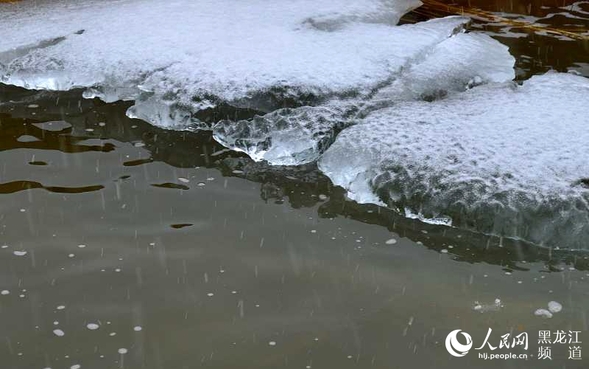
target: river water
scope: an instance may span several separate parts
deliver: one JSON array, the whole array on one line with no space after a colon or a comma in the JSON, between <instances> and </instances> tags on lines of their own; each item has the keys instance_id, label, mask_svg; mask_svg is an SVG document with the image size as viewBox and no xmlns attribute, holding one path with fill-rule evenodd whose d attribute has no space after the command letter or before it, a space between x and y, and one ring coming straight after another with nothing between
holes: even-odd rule
<instances>
[{"instance_id":1,"label":"river water","mask_svg":"<svg viewBox=\"0 0 589 369\"><path fill-rule=\"evenodd\" d=\"M581 341L589 340L589 261L587 253L537 247L523 242L407 219L386 208L347 200L344 189L334 186L312 163L295 167L275 167L254 161L215 142L209 132L164 130L124 114L131 103L83 99L81 90L66 92L29 91L0 84L0 367L17 369L68 368L147 368L151 369L232 368L585 368L589 346L569 340L576 331ZM588 41L480 21L473 23L472 29L487 32L508 45L515 56L518 80L551 69L572 70L589 77ZM588 23L589 4L551 1L458 1L509 19L523 19L577 32ZM473 347L465 357L454 357L447 351L446 336L457 328L472 336ZM447 12L430 4L403 17L409 23ZM529 347L498 347L503 335L514 337L526 332ZM527 355L510 359L484 359L485 354ZM542 330L551 332L551 342L539 343ZM551 318L537 315L551 303ZM564 331L568 340L554 343L558 331ZM551 347L550 360L541 347Z\"/></svg>"}]
</instances>

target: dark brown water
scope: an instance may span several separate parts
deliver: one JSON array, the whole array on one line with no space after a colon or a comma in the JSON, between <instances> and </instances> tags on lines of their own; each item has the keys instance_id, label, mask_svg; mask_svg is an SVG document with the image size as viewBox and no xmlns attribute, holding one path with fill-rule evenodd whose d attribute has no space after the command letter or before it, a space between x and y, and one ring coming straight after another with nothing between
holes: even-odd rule
<instances>
[{"instance_id":1,"label":"dark brown water","mask_svg":"<svg viewBox=\"0 0 589 369\"><path fill-rule=\"evenodd\" d=\"M580 331L580 341L589 342L589 263L587 255L535 248L525 244L406 220L375 206L361 206L345 200L342 190L334 187L313 166L274 169L223 149L206 133L164 131L124 115L127 106L82 99L80 90L64 94L33 92L0 86L0 347L0 368L152 368L156 369L201 368L587 368L589 344L550 343L552 360L539 360L538 331ZM496 36L513 48L522 76L552 68L564 70L575 67L586 74L586 41L563 39L531 32L520 38ZM457 328L469 333L475 343L466 357L453 358L444 347L447 334ZM529 333L529 348L477 349L491 328L490 342L496 348L503 334ZM528 14L526 2L513 1L510 9L507 3L476 2L484 10ZM485 360L478 353L526 353L529 359ZM564 307L549 320L533 314L554 300ZM558 8L535 8L533 16L546 18ZM581 346L582 360L568 359L572 346ZM497 33L495 26L478 22L474 26Z\"/></svg>"},{"instance_id":2,"label":"dark brown water","mask_svg":"<svg viewBox=\"0 0 589 369\"><path fill-rule=\"evenodd\" d=\"M486 32L509 47L511 52L516 58L516 67L518 79L525 79L534 74L541 74L552 69L563 72L572 70L589 77L589 2L569 0L455 0L451 1L423 0L425 5L406 16L403 21L410 22L453 14L464 15L473 17L472 29ZM495 21L488 21L493 17Z\"/></svg>"}]
</instances>

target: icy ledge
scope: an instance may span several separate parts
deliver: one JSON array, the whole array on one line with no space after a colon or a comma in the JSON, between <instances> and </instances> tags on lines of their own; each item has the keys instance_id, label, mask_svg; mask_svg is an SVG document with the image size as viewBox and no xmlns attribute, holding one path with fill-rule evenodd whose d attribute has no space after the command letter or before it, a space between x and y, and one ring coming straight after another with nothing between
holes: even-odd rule
<instances>
[{"instance_id":1,"label":"icy ledge","mask_svg":"<svg viewBox=\"0 0 589 369\"><path fill-rule=\"evenodd\" d=\"M461 92L480 84L509 81L514 78L513 66L515 61L505 46L486 35L470 33L458 33L441 41L428 50L422 52L410 59L402 69L367 95L347 98L334 98L317 106L305 106L294 109L290 108L280 109L264 115L257 116L251 120L224 120L213 126L214 135L217 141L230 148L247 153L254 160L265 160L274 165L297 165L315 161L334 140L338 132L345 128L362 121L362 117L384 107L399 105L409 101L438 99L450 94Z\"/></svg>"},{"instance_id":2,"label":"icy ledge","mask_svg":"<svg viewBox=\"0 0 589 369\"><path fill-rule=\"evenodd\" d=\"M272 112L276 107L261 101L290 99L297 102L301 96L311 96L319 100L326 97L366 94L395 75L410 61L461 29L467 19L454 17L403 26L395 26L402 14L422 4L416 0L201 0L134 0L88 1L60 0L47 2L0 4L0 81L32 89L66 90L78 87L88 88L86 96L111 101L121 99L138 101L129 114L163 127L180 127L189 123L200 128L211 128L207 123L197 121L196 113L224 104Z\"/></svg>"},{"instance_id":3,"label":"icy ledge","mask_svg":"<svg viewBox=\"0 0 589 369\"><path fill-rule=\"evenodd\" d=\"M415 101L376 111L357 124L343 131L320 159L318 166L334 183L348 189L349 197L359 202L385 204L407 215L428 219L445 219L454 226L524 240L545 246L587 249L589 240L589 117L589 79L569 74L550 73L532 78L520 86L510 83L485 85L432 102Z\"/></svg>"}]
</instances>

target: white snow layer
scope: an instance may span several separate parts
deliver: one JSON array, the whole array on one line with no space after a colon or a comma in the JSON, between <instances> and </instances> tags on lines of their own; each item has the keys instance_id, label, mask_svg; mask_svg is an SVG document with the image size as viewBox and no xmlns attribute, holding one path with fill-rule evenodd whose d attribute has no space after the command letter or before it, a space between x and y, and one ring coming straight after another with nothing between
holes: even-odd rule
<instances>
[{"instance_id":1,"label":"white snow layer","mask_svg":"<svg viewBox=\"0 0 589 369\"><path fill-rule=\"evenodd\" d=\"M127 114L166 128L183 129L193 128L212 129L216 139L226 146L249 154L252 158L282 165L294 165L319 160L319 167L337 184L347 188L352 199L389 205L413 218L450 221L456 226L523 239L540 244L586 248L589 237L589 160L589 80L564 73L535 77L520 86L512 84L514 59L507 48L484 34L464 33L465 17L450 17L397 27L400 16L421 4L418 0L71 0L31 0L12 4L0 4L0 82L35 89L65 90L84 87L86 97L98 97L106 101L135 100ZM218 107L248 108L260 113L252 120L199 121L200 113Z\"/></svg>"},{"instance_id":2,"label":"white snow layer","mask_svg":"<svg viewBox=\"0 0 589 369\"><path fill-rule=\"evenodd\" d=\"M319 168L337 184L347 189L351 198L359 202L383 203L408 214L418 214L427 219L451 218L454 226L521 239L544 245L586 248L589 232L589 79L569 74L551 73L533 77L519 86L513 83L493 84L478 87L431 102L412 101L375 111L356 125L344 130L319 160Z\"/></svg>"},{"instance_id":3,"label":"white snow layer","mask_svg":"<svg viewBox=\"0 0 589 369\"><path fill-rule=\"evenodd\" d=\"M66 90L76 87L92 87L85 96L97 96L107 101L122 99L139 99L131 114L162 126L176 126L188 122L194 112L214 106L220 102L243 105L260 94L276 94L281 96L342 94L352 92L365 93L398 72L408 61L431 48L461 28L466 19L454 17L406 26L394 26L405 12L421 4L415 0L186 0L164 1L157 0L63 1L34 3L0 4L0 73L2 82L34 89Z\"/></svg>"}]
</instances>

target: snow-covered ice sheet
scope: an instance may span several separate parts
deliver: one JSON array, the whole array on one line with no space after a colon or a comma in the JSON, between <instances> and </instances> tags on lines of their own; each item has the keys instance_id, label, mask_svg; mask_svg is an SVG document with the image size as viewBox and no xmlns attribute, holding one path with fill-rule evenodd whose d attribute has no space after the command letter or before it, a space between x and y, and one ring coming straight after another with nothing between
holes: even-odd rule
<instances>
[{"instance_id":1,"label":"snow-covered ice sheet","mask_svg":"<svg viewBox=\"0 0 589 369\"><path fill-rule=\"evenodd\" d=\"M227 120L214 125L215 138L224 145L233 149L245 152L255 160L265 160L276 165L295 165L315 161L319 156L332 142L338 132L345 127L355 124L372 111L393 104L401 104L405 101L432 99L463 91L476 85L493 82L504 82L514 79L514 59L509 53L507 47L483 34L459 33L445 39L414 59L388 81L372 91L368 96L331 100L319 106L305 106L294 109L281 109L253 119L236 122Z\"/></svg>"},{"instance_id":2,"label":"snow-covered ice sheet","mask_svg":"<svg viewBox=\"0 0 589 369\"><path fill-rule=\"evenodd\" d=\"M347 189L351 198L357 201L385 204L406 214L424 219L450 219L453 226L520 239L552 247L587 248L589 235L589 79L571 74L551 73L531 78L520 86L510 83L484 85L431 102L415 101L376 111L356 125L344 130L320 159L319 168L337 184Z\"/></svg>"},{"instance_id":3,"label":"snow-covered ice sheet","mask_svg":"<svg viewBox=\"0 0 589 369\"><path fill-rule=\"evenodd\" d=\"M66 90L76 87L88 87L87 97L97 96L108 102L119 99L139 100L129 114L162 126L176 126L194 122L194 113L227 102L237 106L250 106L261 93L292 97L303 94L322 96L367 93L396 74L409 62L459 30L466 20L457 16L411 25L395 26L402 14L421 4L414 0L240 0L177 0L173 1L143 0L83 1L63 0L55 2L0 4L0 74L2 82L34 89Z\"/></svg>"}]
</instances>

